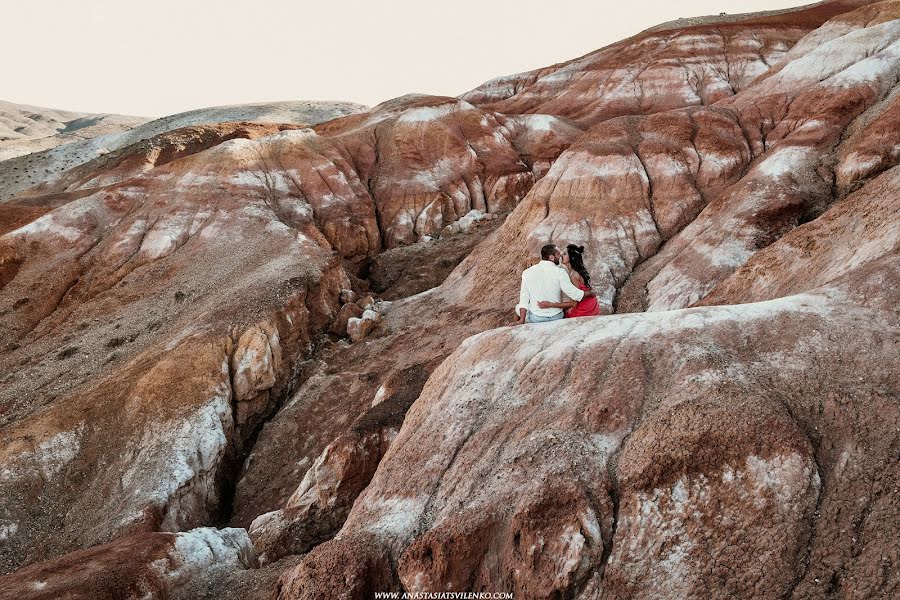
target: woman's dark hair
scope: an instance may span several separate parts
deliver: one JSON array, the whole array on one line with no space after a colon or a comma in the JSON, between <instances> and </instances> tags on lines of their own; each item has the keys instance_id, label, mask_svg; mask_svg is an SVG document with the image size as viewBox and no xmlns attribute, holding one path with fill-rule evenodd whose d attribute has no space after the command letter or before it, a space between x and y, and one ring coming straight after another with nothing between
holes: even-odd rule
<instances>
[{"instance_id":1,"label":"woman's dark hair","mask_svg":"<svg viewBox=\"0 0 900 600\"><path fill-rule=\"evenodd\" d=\"M566 248L569 259L570 266L583 278L585 285L590 286L590 276L583 262L583 258L584 246L577 246L573 244L569 244Z\"/></svg>"}]
</instances>

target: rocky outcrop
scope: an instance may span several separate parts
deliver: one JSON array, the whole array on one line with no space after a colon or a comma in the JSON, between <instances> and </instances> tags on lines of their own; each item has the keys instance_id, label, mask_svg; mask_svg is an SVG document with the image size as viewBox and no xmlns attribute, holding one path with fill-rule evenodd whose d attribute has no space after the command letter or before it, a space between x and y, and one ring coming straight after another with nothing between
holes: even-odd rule
<instances>
[{"instance_id":1,"label":"rocky outcrop","mask_svg":"<svg viewBox=\"0 0 900 600\"><path fill-rule=\"evenodd\" d=\"M442 230L440 238L409 246L403 246L385 251L374 257L369 266L367 279L373 289L383 300L391 301L409 297L439 286L479 243L483 241L502 224L502 218L492 213L478 213L474 216L463 218Z\"/></svg>"},{"instance_id":2,"label":"rocky outcrop","mask_svg":"<svg viewBox=\"0 0 900 600\"><path fill-rule=\"evenodd\" d=\"M110 152L76 167L69 169L52 181L42 183L23 194L24 198L107 187L143 174L155 168L234 139L255 139L283 131L302 129L302 125L280 124L260 124L249 122L229 122L206 125L199 125L172 130L115 151Z\"/></svg>"},{"instance_id":3,"label":"rocky outcrop","mask_svg":"<svg viewBox=\"0 0 900 600\"><path fill-rule=\"evenodd\" d=\"M188 127L168 132L97 158L36 186L1 206L10 228L21 225L66 201L143 175L151 190L168 172L159 168L209 149L212 153L172 168L180 178L180 192L209 193L215 179L227 179L227 184L267 198L288 220L312 216L321 232L341 255L357 264L378 251L467 229L476 214L509 212L557 157L582 131L558 118L537 116L509 118L480 110L464 102L449 98L414 96L391 101L360 114L329 122L311 131L292 126L240 122ZM214 156L225 161L212 166ZM236 143L242 138L255 143Z\"/></svg>"},{"instance_id":4,"label":"rocky outcrop","mask_svg":"<svg viewBox=\"0 0 900 600\"><path fill-rule=\"evenodd\" d=\"M288 130L300 129L300 126L286 125L256 124L244 122L190 127L169 132L114 152L109 153L67 171L54 180L45 182L32 188L19 197L0 203L0 234L16 229L31 222L69 200L85 196L93 192L141 175L157 167L210 148L223 142L235 139L252 139ZM182 190L186 189L189 184L184 184Z\"/></svg>"},{"instance_id":5,"label":"rocky outcrop","mask_svg":"<svg viewBox=\"0 0 900 600\"><path fill-rule=\"evenodd\" d=\"M281 579L280 598L361 597L370 590L439 591L443 590L508 591L522 597L637 598L647 597L702 598L820 596L851 587L865 597L890 596L900 581L883 570L896 559L888 531L896 524L898 472L894 463L898 424L897 317L900 271L895 236L886 228L865 227L898 207L891 185L898 173L895 167L821 218L799 228L748 262L744 276L735 275L727 301L752 303L566 321L558 324L497 329L469 338L435 371L407 416L399 434L335 540L321 545ZM827 236L837 221L864 226L872 235L845 270L799 284L794 274L813 271L857 245L850 231L836 240ZM737 290L753 268L766 270L770 285L747 299ZM793 250L811 238L823 242L798 256Z\"/></svg>"},{"instance_id":6,"label":"rocky outcrop","mask_svg":"<svg viewBox=\"0 0 900 600\"><path fill-rule=\"evenodd\" d=\"M327 328L337 312L339 291L350 286L346 273L310 214L296 201L267 194L265 182L239 176L241 165L255 166L257 154L243 152L250 140L236 139L152 169L149 174L88 193L71 192L63 205L0 238L0 262L8 265L1 292L4 379L0 400L3 407L2 498L22 500L2 503L0 519L11 532L0 550L3 571L136 530L180 530L216 521L226 509L229 480L263 420L271 414L291 388L315 335ZM233 169L233 180L213 176L219 168ZM245 243L252 238L266 238L266 245Z\"/></svg>"},{"instance_id":7,"label":"rocky outcrop","mask_svg":"<svg viewBox=\"0 0 900 600\"><path fill-rule=\"evenodd\" d=\"M245 530L200 528L181 533L153 533L123 537L111 543L73 553L59 559L22 569L12 575L0 576L0 598L7 600L34 600L60 598L91 600L113 599L118 600L146 600L178 597L181 591L195 580L206 577L223 577L232 572L257 567L257 558Z\"/></svg>"},{"instance_id":8,"label":"rocky outcrop","mask_svg":"<svg viewBox=\"0 0 900 600\"><path fill-rule=\"evenodd\" d=\"M136 530L178 530L217 521L230 511L231 476L253 443L261 425L279 406L297 383L315 337L336 322L339 291L352 287L344 266L355 272L383 247L385 236L407 230L402 212L387 220L392 196L382 197L374 181L412 168L399 158L416 139L451 134L463 121L470 123L472 162L434 166L473 174L473 194L497 210L509 210L535 177L512 140L499 133L500 120L450 100L416 99L396 116L383 106L367 116L395 129L383 148L365 146L369 130L344 131L348 123L334 125L328 134L282 125L224 124L177 130L74 169L30 195L2 204L12 227L0 238L0 304L4 349L3 429L8 443L1 462L11 475L0 483L2 496L29 498L25 503L5 503L0 519L16 530L0 551L4 571ZM362 340L380 319L379 311L363 305L359 317L347 315L347 335ZM470 199L430 221L423 234L463 218L472 221ZM528 147L528 156L547 160L565 144L551 131L543 140L554 147L544 152L542 142ZM313 459L346 429L322 429L330 438L314 449ZM432 110L446 111L450 120L419 118ZM440 194L429 180L408 189ZM381 159L364 166L369 150ZM440 146L433 146L429 160L438 160ZM301 478L280 482L294 489Z\"/></svg>"},{"instance_id":9,"label":"rocky outcrop","mask_svg":"<svg viewBox=\"0 0 900 600\"><path fill-rule=\"evenodd\" d=\"M619 119L597 125L562 155L495 235L476 248L440 289L391 305L376 337L367 337L365 355L358 349L325 353L322 366L279 415L263 430L238 489L234 524L248 526L253 515L278 507L258 498L281 498L283 503L292 492L282 481L297 480L342 429L341 424L326 423L330 409L345 414L360 414L387 371L419 362L439 360L470 334L508 322L505 304L512 304L518 283L517 273L535 256L539 245L550 239L565 242L594 238L597 248L589 252L595 288L606 292L605 302L615 306L617 291L638 264L653 256L663 242L647 204L652 190L656 215L670 237L695 220L711 200L740 182L751 159L750 145L738 120L727 112L702 108ZM885 4L845 15L822 29L839 37L871 22L877 25ZM810 19L803 26L811 29L838 9L829 4L816 22ZM669 167L670 154L688 165L681 171ZM287 448L279 439L303 439L304 443ZM344 120L336 122L343 130L357 126ZM638 140L642 149L637 155L629 150ZM342 364L343 370L328 368L329 364ZM822 198L818 211L829 203ZM647 166L640 164L646 150ZM809 43L800 55L816 45ZM307 421L314 414L315 427ZM362 115L348 118L360 122Z\"/></svg>"},{"instance_id":10,"label":"rocky outcrop","mask_svg":"<svg viewBox=\"0 0 900 600\"><path fill-rule=\"evenodd\" d=\"M501 211L510 209L534 179L527 160L550 160L577 128L549 131L529 146L522 141L522 127L504 137L500 120L452 99L411 99L394 115L390 105L358 117L378 121L380 145L367 146L371 130L339 122L321 134L288 126L244 123L198 126L171 132L83 165L25 196L3 204L13 226L0 240L2 330L8 343L2 362L8 366L0 401L7 410L2 426L10 441L2 463L15 475L2 481L2 495L28 497L24 504L7 504L0 519L19 529L1 549L4 571L135 530L180 530L218 520L229 512L230 479L264 423L296 384L315 337L336 322L339 291L351 287L343 265L356 271L400 230L416 236L402 212L387 220L396 187L378 188L375 181L397 180L413 167L399 159L419 139L450 139L457 127L469 127L471 162L436 164L432 167L472 175L472 196L430 220L422 235L462 219L459 230L472 226L472 200ZM348 337L357 341L367 337L382 316L376 308L361 305L361 315L346 315ZM423 199L443 186L421 179L407 188ZM331 437L314 450L313 459L346 430L339 427L322 431ZM427 160L439 160L440 145L434 145ZM364 163L370 150L380 160ZM296 487L300 477L279 484ZM265 237L265 245L244 242ZM63 520L61 533L51 524Z\"/></svg>"},{"instance_id":11,"label":"rocky outcrop","mask_svg":"<svg viewBox=\"0 0 900 600\"><path fill-rule=\"evenodd\" d=\"M479 109L465 101L449 98L425 96L408 96L379 105L368 112L332 121L316 127L316 131L344 145L351 154L361 180L368 182L370 192L377 208L384 246L390 248L413 243L434 236L474 210L495 213L511 211L550 164L582 131L557 119L513 119ZM539 131L540 135L530 136L530 131Z\"/></svg>"},{"instance_id":12,"label":"rocky outcrop","mask_svg":"<svg viewBox=\"0 0 900 600\"><path fill-rule=\"evenodd\" d=\"M461 96L465 100L486 109L506 114L546 114L564 117L585 128L609 119L626 115L656 113L687 106L706 106L734 95L747 87L758 77L768 72L799 40L835 15L848 12L865 4L862 0L826 2L791 10L766 13L678 20L655 27L630 38L570 61L528 72L496 78Z\"/></svg>"},{"instance_id":13,"label":"rocky outcrop","mask_svg":"<svg viewBox=\"0 0 900 600\"><path fill-rule=\"evenodd\" d=\"M519 195L538 181L499 232L480 245L440 289L425 293L428 287L405 286L389 299L402 298L409 290L423 296L391 305L373 337L369 331L362 349L332 349L322 354L323 364L262 432L236 490L234 525L249 526L255 515L282 507L293 489L286 481L299 481L312 463L345 429L346 424L327 422L330 411L359 416L388 373L442 359L469 335L506 322L505 308L517 295L518 273L536 253L536 246L547 238L571 242L596 233L609 253L590 248L591 268L608 310L616 303L616 291L639 262L654 254L662 240L646 236L656 229L646 205L650 191L638 157L627 155L641 116L609 121L610 140L603 145L605 155L593 157L594 129L581 136L573 115L504 115L483 109L488 105L473 92L461 100L414 96L385 103L367 112L316 126L316 132L342 143L354 157L361 180L369 182L386 251L373 261L372 279L378 290L390 293L384 279L394 252L411 253L410 247L391 247L440 235L442 245L470 210L505 211L514 206ZM664 175L668 153L691 155L683 140L693 140L710 155L698 176L713 195L741 179L742 165L731 161L733 154L751 160L739 123L709 110L692 122L688 116L653 115L643 131ZM745 38L770 35L779 56L833 13L825 9L797 20L763 23L753 19L731 25ZM670 236L692 221L708 201L695 193L690 170L657 187L659 199L672 196L666 217ZM509 180L510 175L529 184L509 190L494 203L484 185L492 172ZM639 39L616 60L623 71L640 72L648 58ZM615 114L639 115L646 111L632 101ZM669 97L667 107L691 106L696 98L682 95L680 103ZM673 79L683 77L682 68L669 61ZM690 33L676 28L667 35L675 40ZM638 246L628 239L630 231L642 236ZM301 444L286 446L284 439L303 439ZM717 164L715 152L730 152ZM584 62L585 77L591 75L589 63ZM341 371L326 365L342 364ZM414 279L429 277L412 273Z\"/></svg>"},{"instance_id":14,"label":"rocky outcrop","mask_svg":"<svg viewBox=\"0 0 900 600\"><path fill-rule=\"evenodd\" d=\"M431 325L453 347L463 321L500 324L503 317L479 305L478 299L515 297L516 273L546 240L596 243L591 266L606 301L622 310L655 309L658 313L489 332L469 339L433 374L371 482L335 539L321 545L281 579L280 597L364 597L373 591L506 590L524 597L655 597L664 588L671 597L806 597L854 587L869 596L890 595L898 582L878 574L896 559L875 523L894 523L896 507L887 497L898 478L889 450L896 444L896 342L897 250L893 222L896 171L883 148L853 185L832 186L840 160L863 142L862 130L888 134L897 61L892 56L896 3L878 3L838 17L797 46L770 74L714 106L613 120L596 125L563 154L491 239L480 245L437 291L393 306L386 318L396 337L380 337L374 352L429 354L434 346L426 339L400 341L403 320L428 309ZM637 294L640 274L678 255L687 269L655 282L683 292ZM705 298L740 306L673 310ZM836 508L864 497L851 515ZM766 556L764 573L749 557ZM884 415L878 424L861 413Z\"/></svg>"},{"instance_id":15,"label":"rocky outcrop","mask_svg":"<svg viewBox=\"0 0 900 600\"><path fill-rule=\"evenodd\" d=\"M844 194L891 165L890 159L874 158L854 176L854 184L837 185L838 175L858 164L855 153L867 130L885 132L891 118L898 65L895 55L897 45L896 2L881 2L841 15L790 51L772 71L743 90L710 106L608 120L593 127L561 156L491 243L480 246L470 258L471 272L460 270L461 285L488 284L480 293L497 292L495 281L502 281L504 297L513 297L516 280L506 275L510 263L520 270L547 240L584 245L593 286L599 291L602 303L621 312L681 308L697 302L755 253L798 225L816 217Z\"/></svg>"},{"instance_id":16,"label":"rocky outcrop","mask_svg":"<svg viewBox=\"0 0 900 600\"><path fill-rule=\"evenodd\" d=\"M353 423L348 432L342 435L326 448L307 471L301 483L281 509L266 513L254 519L249 530L261 562L268 563L290 554L304 554L318 544L331 538L342 526L356 499L369 483L379 463L397 434L407 411L418 396L430 372L428 367L414 366L393 373L382 383L371 401L371 406Z\"/></svg>"},{"instance_id":17,"label":"rocky outcrop","mask_svg":"<svg viewBox=\"0 0 900 600\"><path fill-rule=\"evenodd\" d=\"M836 204L812 224L795 229L781 240L755 254L748 262L719 284L698 305L734 304L770 300L827 285L883 256L895 256L900 254L900 238L896 226L896 211L900 207L895 192L900 184L900 169L894 167L868 183L861 189Z\"/></svg>"}]
</instances>

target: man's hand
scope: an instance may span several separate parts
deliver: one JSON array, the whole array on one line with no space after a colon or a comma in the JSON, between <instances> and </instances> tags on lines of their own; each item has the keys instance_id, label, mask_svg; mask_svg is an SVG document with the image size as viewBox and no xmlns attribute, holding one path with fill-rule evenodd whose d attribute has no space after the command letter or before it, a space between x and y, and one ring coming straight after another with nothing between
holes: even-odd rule
<instances>
[{"instance_id":1,"label":"man's hand","mask_svg":"<svg viewBox=\"0 0 900 600\"><path fill-rule=\"evenodd\" d=\"M596 292L593 290L589 290L584 293L584 298L592 297L596 297Z\"/></svg>"},{"instance_id":2,"label":"man's hand","mask_svg":"<svg viewBox=\"0 0 900 600\"><path fill-rule=\"evenodd\" d=\"M548 301L539 301L538 303L538 307L544 309L553 307L553 303Z\"/></svg>"},{"instance_id":3,"label":"man's hand","mask_svg":"<svg viewBox=\"0 0 900 600\"><path fill-rule=\"evenodd\" d=\"M524 324L526 322L527 310L523 307L517 309L517 318L513 324L513 326L520 325Z\"/></svg>"}]
</instances>

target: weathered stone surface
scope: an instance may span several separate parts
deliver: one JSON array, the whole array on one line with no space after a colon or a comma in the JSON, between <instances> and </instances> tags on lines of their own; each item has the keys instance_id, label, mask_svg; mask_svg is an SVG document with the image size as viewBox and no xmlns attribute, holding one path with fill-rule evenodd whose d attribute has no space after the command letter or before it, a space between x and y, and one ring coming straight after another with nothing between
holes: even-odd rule
<instances>
[{"instance_id":1,"label":"weathered stone surface","mask_svg":"<svg viewBox=\"0 0 900 600\"><path fill-rule=\"evenodd\" d=\"M224 577L233 572L257 567L256 555L246 532L241 529L225 529L199 528L183 533L150 533L124 537L108 544L79 551L61 558L22 569L11 575L0 576L0 598L7 600L34 600L64 598L75 600L137 600L175 598L195 580L204 577Z\"/></svg>"},{"instance_id":2,"label":"weathered stone surface","mask_svg":"<svg viewBox=\"0 0 900 600\"><path fill-rule=\"evenodd\" d=\"M230 473L258 428L291 386L314 335L335 320L339 290L350 286L332 251L356 265L380 249L382 232L375 217L376 207L344 146L333 138L285 125L223 124L174 131L74 169L33 195L3 204L17 220L0 241L4 339L14 340L3 359L8 368L1 400L7 410L3 425L10 440L5 461L17 475L3 482L5 497L24 495L30 502L4 506L3 521L22 526L3 548L4 570L139 528L182 529L218 518ZM58 469L26 466L41 444L57 447L56 435L64 442ZM360 321L353 339L361 339L380 317L374 312ZM490 133L491 142L517 161L512 145ZM499 191L490 196L508 208L516 198ZM109 499L107 506L88 508L92 495ZM103 494L127 480L125 496ZM65 517L62 534L50 522ZM109 375L103 381L93 378L100 368ZM407 124L404 135L423 135ZM31 493L42 473L47 482ZM77 474L77 485L66 485L70 474ZM265 238L265 245L243 242Z\"/></svg>"},{"instance_id":3,"label":"weathered stone surface","mask_svg":"<svg viewBox=\"0 0 900 600\"><path fill-rule=\"evenodd\" d=\"M618 281L607 270L621 273L618 285L627 279L630 269L655 251L659 243L641 239L640 249L628 240L629 233L643 224L655 229L652 219L641 221L640 207L646 207L647 187L638 157L611 166L608 155L589 163L590 153L575 154L582 143L591 145L590 132L561 157L554 168L560 175L548 174L496 235L476 249L440 289L408 301L394 303L386 313L381 335L367 338L368 355L351 351L328 355L325 362L336 361L345 366L346 373L324 368L261 434L250 468L238 486L237 506L243 506L235 523L247 525L260 496L287 498L290 492L277 480L298 478L330 441L318 427L314 432L301 421L309 414L323 415L315 421L320 424L335 396L343 397L340 410L356 414L366 406L349 399L372 395L384 375L396 366L441 357L469 334L504 323L503 307L514 302L518 282L517 273L535 254L538 243L551 236L563 242L579 238L572 232L598 236L615 252L589 254L594 262L589 266L597 283ZM697 113L697 122L678 114L654 115L643 130L659 167L650 168L659 202L669 202L667 221L670 235L689 223L703 208L705 200L696 196L693 179L699 179L713 195L740 180L743 171L740 160L749 161L749 144L735 118L709 110ZM709 158L696 175L688 168L683 175L667 175L664 159L696 135L696 143ZM636 118L602 124L616 134L607 144L611 152L627 152L632 140L631 125L644 123ZM852 9L851 4L831 3L806 16L802 26L807 32L831 15ZM833 23L832 31L851 31L876 19L858 16ZM594 285L607 292L607 304L615 304L616 285ZM304 444L289 449L278 439L304 438ZM686 202L693 202L693 213L681 214ZM721 151L728 153L722 161L714 160Z\"/></svg>"},{"instance_id":4,"label":"weathered stone surface","mask_svg":"<svg viewBox=\"0 0 900 600\"><path fill-rule=\"evenodd\" d=\"M287 555L305 553L317 544L331 538L341 527L355 500L369 483L381 459L396 436L408 408L418 396L430 371L418 365L391 374L378 389L371 401L371 407L355 420L349 431L330 444L307 471L300 485L289 498L282 509L263 514L255 519L250 528L250 535L263 563L268 563Z\"/></svg>"},{"instance_id":5,"label":"weathered stone surface","mask_svg":"<svg viewBox=\"0 0 900 600\"><path fill-rule=\"evenodd\" d=\"M570 219L584 230L600 229L587 213L586 198L608 217L615 231L649 224L645 216L628 214L645 196L636 159L614 166L626 177L581 187L580 194L563 184L552 202L527 202L527 209L516 209L517 218L460 267L440 292L389 309L379 330L386 335L366 338L368 356L340 349L322 355L343 365L344 373L325 367L297 392L296 396L262 432L237 490L234 523L247 527L255 516L283 505L293 488L284 481L298 481L320 453L346 429L338 423L322 424L340 395L341 414L359 415L382 380L391 372L446 356L464 337L504 322L503 307L514 302L517 272L534 253L535 239L552 233L568 242L572 227L563 222L557 231L553 220ZM398 299L430 288L428 275L406 268L395 293L387 290L393 278L387 265L393 256L423 252L410 247L393 248L445 231L450 234L459 220L473 209L501 213L513 208L534 180L540 180L529 198L540 198L560 182L555 177L545 182L551 163L572 154L572 179L582 170L585 179L607 172L604 165L589 164L572 151L563 152L582 131L569 115L506 115L481 109L477 100L410 96L381 104L369 111L316 126L315 131L347 147L361 180L368 182L379 218L384 254L373 262L372 281L386 299ZM768 30L779 53L786 52L795 41L828 18L828 10L797 21L760 25L751 17L741 35L748 38ZM725 117L709 116L696 124L701 145L738 152L744 143L741 128ZM670 219L673 229L687 224L703 204L683 190L689 177L677 182L681 197L673 198ZM706 166L702 175L715 190L740 177L740 165ZM652 136L661 162L680 140L666 141L671 128L663 115L646 132ZM623 71L640 72L647 59L638 43L620 58ZM609 268L598 259L589 266L599 283L617 259L611 255ZM616 209L600 199L619 189L627 207ZM640 102L626 102L617 114L641 114ZM683 118L676 133L690 138L695 125ZM545 214L547 230L524 239ZM695 212L681 216L680 203L693 200ZM614 286L606 290L607 310L614 302ZM675 107L695 104L695 96L684 97ZM625 131L619 145L630 143L627 127L617 126ZM656 247L642 240L645 257ZM299 437L305 441L290 446L283 441ZM678 78L683 77L683 68L672 63ZM617 233L601 232L613 244ZM422 285L403 281L403 276L422 281ZM306 422L315 414L315 432ZM667 34L674 39L680 35L677 29Z\"/></svg>"},{"instance_id":6,"label":"weathered stone surface","mask_svg":"<svg viewBox=\"0 0 900 600\"><path fill-rule=\"evenodd\" d=\"M772 73L716 106L601 122L565 152L492 238L479 246L438 291L390 306L375 352L414 352L421 358L434 348L426 339L400 341L404 320L428 309L431 326L454 346L464 322L499 320L499 315L476 310L478 299L497 296L515 301L516 274L544 241L595 241L591 270L610 305L624 301L640 265L684 255L668 285L685 290L629 301L631 310L678 308L708 295L709 302L759 302L494 331L467 340L433 375L336 540L322 544L281 580L280 597L360 597L368 589L512 591L523 597L577 596L590 598L673 597L813 597L852 587L869 596L890 596L899 581L883 574L897 558L883 532L897 528L897 501L886 498L899 480L890 449L898 442L897 299L896 168L882 157L842 192L832 190L833 169L861 140L866 126L887 136L897 60L893 56L896 4L888 1L837 18L792 51ZM843 516L836 507L855 502L860 508ZM359 588L345 585L341 575L351 576ZM691 263L680 247L696 249ZM765 556L765 571L750 557Z\"/></svg>"},{"instance_id":7,"label":"weathered stone surface","mask_svg":"<svg viewBox=\"0 0 900 600\"><path fill-rule=\"evenodd\" d=\"M347 323L347 334L352 342L357 342L368 336L370 332L374 329L381 320L381 314L372 308L365 309L360 317L351 317Z\"/></svg>"},{"instance_id":8,"label":"weathered stone surface","mask_svg":"<svg viewBox=\"0 0 900 600\"><path fill-rule=\"evenodd\" d=\"M425 96L408 96L381 104L368 112L332 121L316 127L316 131L344 145L350 153L362 179L368 181L378 211L385 248L413 243L438 232L446 225L458 220L474 209L492 212L510 211L534 184L535 176L525 156L526 150L513 144L519 132L506 126L519 124L457 99ZM553 149L563 145L554 138L545 154L553 155Z\"/></svg>"},{"instance_id":9,"label":"weathered stone surface","mask_svg":"<svg viewBox=\"0 0 900 600\"><path fill-rule=\"evenodd\" d=\"M898 590L892 534L897 528L898 266L896 114L898 2L833 1L785 14L670 23L520 85L508 98L408 96L310 129L289 125L227 123L176 130L81 166L1 206L8 227L0 236L0 331L3 337L0 433L0 562L4 572L123 536L225 522L249 528L267 570L195 576L171 595L232 597L249 589L283 597L364 597L388 589L514 591L518 597L890 597ZM593 284L607 308L641 313L509 329L521 269L548 241L585 243ZM508 101L529 114L504 114L492 106ZM359 343L324 334L333 326ZM626 83L618 95L597 82Z\"/></svg>"},{"instance_id":10,"label":"weathered stone surface","mask_svg":"<svg viewBox=\"0 0 900 600\"><path fill-rule=\"evenodd\" d=\"M19 197L31 197L105 187L138 176L155 168L233 139L255 139L283 131L302 129L304 125L278 124L259 124L248 122L229 122L187 127L165 132L157 136L137 142L119 150L112 151L76 167L67 170L54 179L40 184L23 192Z\"/></svg>"},{"instance_id":11,"label":"weathered stone surface","mask_svg":"<svg viewBox=\"0 0 900 600\"><path fill-rule=\"evenodd\" d=\"M464 232L460 226L459 232L465 235L458 235L452 231L448 231L448 235L441 234L440 238L426 243L400 247L382 252L372 260L368 273L368 280L381 299L391 301L408 297L439 286L473 249L497 229L502 222L502 217L497 217L491 212L481 218L471 221ZM452 229L458 222L444 228Z\"/></svg>"},{"instance_id":12,"label":"weathered stone surface","mask_svg":"<svg viewBox=\"0 0 900 600\"><path fill-rule=\"evenodd\" d=\"M699 304L705 305L742 303L769 300L826 285L880 256L894 256L900 254L900 233L897 229L897 216L900 204L896 191L900 188L900 169L894 167L868 183L863 188L836 204L810 225L795 229L781 240L755 254L748 262L717 286Z\"/></svg>"},{"instance_id":13,"label":"weathered stone surface","mask_svg":"<svg viewBox=\"0 0 900 600\"><path fill-rule=\"evenodd\" d=\"M264 182L240 179L242 165L256 165L257 156L242 138L175 160L99 191L71 192L57 205L50 199L49 213L0 237L0 262L5 266L0 299L4 381L0 395L3 434L0 521L17 531L6 539L0 551L2 571L138 530L182 530L218 519L228 478L260 422L271 413L288 390L315 334L325 329L337 313L339 291L351 285L337 257L310 214L284 196L268 196ZM265 239L265 244L246 243L254 238Z\"/></svg>"},{"instance_id":14,"label":"weathered stone surface","mask_svg":"<svg viewBox=\"0 0 900 600\"><path fill-rule=\"evenodd\" d=\"M838 17L814 37L815 44L804 41L787 53L771 73L710 107L675 110L657 114L608 120L593 127L563 154L490 243L477 248L470 260L474 268L460 285L486 285L481 290L514 298L516 280L506 275L511 264L520 270L547 240L584 245L592 282L606 307L621 311L677 309L697 302L752 255L798 225L817 216L850 189L833 187L842 164L854 164L848 149L842 158L842 140L853 148L862 142L863 122L877 132L889 123L899 61L895 57L900 29L889 16L898 14L896 2L881 2ZM879 158L854 177L856 187L893 164Z\"/></svg>"},{"instance_id":15,"label":"weathered stone surface","mask_svg":"<svg viewBox=\"0 0 900 600\"><path fill-rule=\"evenodd\" d=\"M533 71L496 78L463 95L463 99L486 109L506 114L540 113L565 117L582 127L589 127L601 121L625 115L657 113L685 106L705 106L738 93L780 60L795 43L831 17L861 6L866 2L852 0L845 2L828 2L792 10L769 13L695 19L682 19L661 25L576 59Z\"/></svg>"},{"instance_id":16,"label":"weathered stone surface","mask_svg":"<svg viewBox=\"0 0 900 600\"><path fill-rule=\"evenodd\" d=\"M865 596L891 595L900 580L875 574L854 552L886 565L897 559L888 536L875 533L879 521L889 530L896 525L898 472L892 450L898 442L900 373L897 369L899 261L889 245L823 287L768 301L493 330L466 340L432 375L375 475L336 539L321 545L282 579L281 598L349 597L346 589L319 565L352 563L355 580L413 592L455 589L506 591L531 598L571 595L588 598L778 597L847 585L866 590ZM815 221L789 237L819 231ZM774 275L790 279L790 268ZM802 261L809 268L819 256Z\"/></svg>"},{"instance_id":17,"label":"weathered stone surface","mask_svg":"<svg viewBox=\"0 0 900 600\"><path fill-rule=\"evenodd\" d=\"M365 434L355 431L345 434L333 442L311 466L300 485L282 509L260 515L251 523L250 534L264 564L291 554L304 554L318 544L329 539L340 529L355 499L365 488L398 429L399 423L392 428L382 428Z\"/></svg>"},{"instance_id":18,"label":"weathered stone surface","mask_svg":"<svg viewBox=\"0 0 900 600\"><path fill-rule=\"evenodd\" d=\"M230 477L257 431L291 387L315 335L335 321L340 290L351 287L342 265L358 269L400 230L419 236L471 212L473 200L485 209L508 210L524 195L534 177L500 118L450 99L414 98L381 107L361 117L379 124L352 130L342 121L322 134L279 124L225 123L173 131L73 169L25 196L3 203L8 228L0 241L0 328L6 341L4 388L0 394L7 445L3 465L16 475L1 482L3 497L28 497L27 503L4 503L1 519L19 528L0 551L4 571L138 529L178 530L219 519ZM430 170L436 174L410 183L412 193L438 194L459 174L473 185L458 193L459 211L450 207L418 233L404 224L406 212L388 216L395 186L375 186ZM528 148L529 154L550 160L576 128L551 133ZM460 126L470 134L459 166L441 148ZM374 310L350 327L353 340L361 340L381 317ZM427 164L411 163L402 157L421 140L426 140ZM47 454L53 466L44 468L31 459ZM122 485L122 495L105 493ZM315 451L316 457L337 435Z\"/></svg>"}]
</instances>

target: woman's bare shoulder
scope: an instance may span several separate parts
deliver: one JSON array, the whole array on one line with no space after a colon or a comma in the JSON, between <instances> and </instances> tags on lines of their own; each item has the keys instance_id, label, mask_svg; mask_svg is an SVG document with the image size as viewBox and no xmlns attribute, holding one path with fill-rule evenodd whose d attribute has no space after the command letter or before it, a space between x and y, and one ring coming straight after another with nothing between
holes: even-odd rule
<instances>
[{"instance_id":1,"label":"woman's bare shoulder","mask_svg":"<svg viewBox=\"0 0 900 600\"><path fill-rule=\"evenodd\" d=\"M570 278L573 284L580 285L584 283L582 276L576 271L572 270L570 274Z\"/></svg>"}]
</instances>

